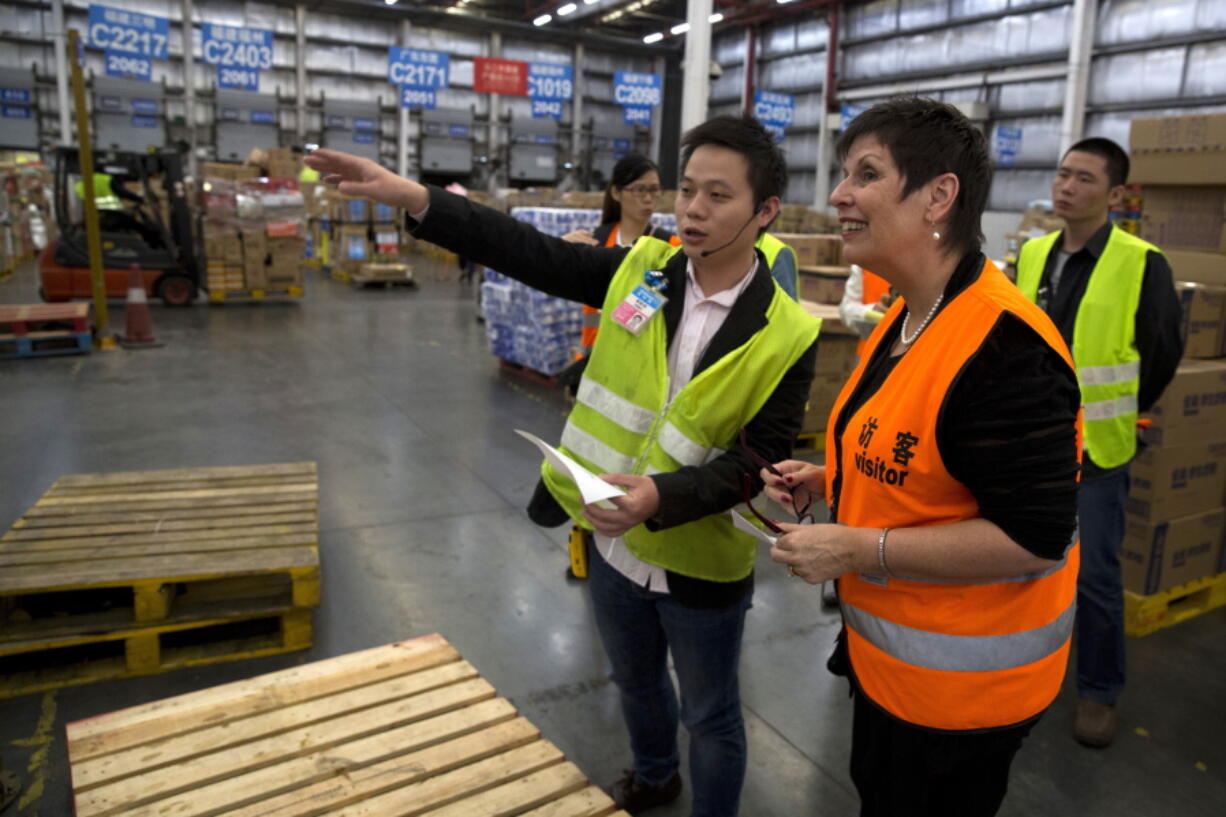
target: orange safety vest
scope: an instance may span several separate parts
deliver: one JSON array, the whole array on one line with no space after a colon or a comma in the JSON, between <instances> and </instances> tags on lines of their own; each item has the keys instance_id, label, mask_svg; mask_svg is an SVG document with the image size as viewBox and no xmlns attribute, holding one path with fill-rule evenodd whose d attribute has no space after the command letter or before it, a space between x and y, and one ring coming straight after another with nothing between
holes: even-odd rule
<instances>
[{"instance_id":1,"label":"orange safety vest","mask_svg":"<svg viewBox=\"0 0 1226 817\"><path fill-rule=\"evenodd\" d=\"M1043 573L987 583L965 584L849 573L838 579L850 660L859 689L883 710L908 723L941 730L973 730L1014 725L1042 712L1057 696L1065 672L1074 615L1080 542L1072 541L1063 561ZM1068 348L1050 320L988 260L978 279L945 306L902 358L877 391L848 420L841 438L835 439L836 422L886 332L880 325L870 338L868 351L844 386L831 412L826 439L837 441L833 452L828 446L827 495L832 495L837 474L843 473L837 501L838 523L856 527L899 528L946 525L979 517L978 504L968 488L948 474L938 450L937 429L942 404L966 363L976 354L1004 311L1024 319L1074 370ZM897 321L903 304L895 302L881 324ZM1080 412L1077 420L1078 452L1083 425Z\"/></svg>"},{"instance_id":2,"label":"orange safety vest","mask_svg":"<svg viewBox=\"0 0 1226 817\"><path fill-rule=\"evenodd\" d=\"M877 275L867 270L862 270L862 304L867 305L877 304L889 291L890 287L889 282ZM857 344L856 353L860 358L864 358L864 353L867 348L867 338L860 338Z\"/></svg>"},{"instance_id":3,"label":"orange safety vest","mask_svg":"<svg viewBox=\"0 0 1226 817\"><path fill-rule=\"evenodd\" d=\"M581 343L583 350L580 356L586 356L595 342L599 327L599 321L600 309L584 305L582 309L583 319L581 334ZM604 246L609 247L617 246L617 239L619 235L620 222L614 224L607 237ZM680 246L680 238L672 234L668 241L671 246Z\"/></svg>"}]
</instances>

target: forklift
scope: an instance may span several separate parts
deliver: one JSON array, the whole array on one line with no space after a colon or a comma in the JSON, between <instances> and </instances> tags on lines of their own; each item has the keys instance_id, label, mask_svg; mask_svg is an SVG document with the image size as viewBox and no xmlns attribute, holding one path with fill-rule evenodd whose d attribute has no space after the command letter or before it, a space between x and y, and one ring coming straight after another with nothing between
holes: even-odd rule
<instances>
[{"instance_id":1,"label":"forklift","mask_svg":"<svg viewBox=\"0 0 1226 817\"><path fill-rule=\"evenodd\" d=\"M110 176L110 190L96 190L97 197L112 196L123 208L99 211L106 298L122 299L128 291L132 267L137 264L142 271L147 295L159 297L166 305L184 306L192 304L201 286L203 260L193 232L185 182L183 154L168 150L145 153L125 152L101 152L94 154L95 178ZM54 154L54 206L59 235L40 254L40 297L49 303L92 297L88 247L86 235L79 151L74 147L58 147ZM163 198L155 193L155 184L165 193ZM132 182L142 193L134 192Z\"/></svg>"}]
</instances>

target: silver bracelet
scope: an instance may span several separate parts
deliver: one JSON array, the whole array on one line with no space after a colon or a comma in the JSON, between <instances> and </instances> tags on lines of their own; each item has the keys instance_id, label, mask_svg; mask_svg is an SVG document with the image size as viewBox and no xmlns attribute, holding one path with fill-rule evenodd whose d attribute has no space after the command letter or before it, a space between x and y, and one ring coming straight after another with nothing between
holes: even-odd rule
<instances>
[{"instance_id":1,"label":"silver bracelet","mask_svg":"<svg viewBox=\"0 0 1226 817\"><path fill-rule=\"evenodd\" d=\"M886 527L881 530L878 540L877 554L879 567L882 574L888 577L893 577L888 567L885 556L886 540L888 532L892 529Z\"/></svg>"}]
</instances>

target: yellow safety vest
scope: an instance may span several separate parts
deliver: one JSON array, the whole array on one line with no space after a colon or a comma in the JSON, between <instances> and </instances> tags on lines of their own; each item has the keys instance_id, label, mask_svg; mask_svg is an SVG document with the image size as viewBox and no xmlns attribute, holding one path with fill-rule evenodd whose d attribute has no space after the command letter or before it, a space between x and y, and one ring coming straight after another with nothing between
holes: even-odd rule
<instances>
[{"instance_id":1,"label":"yellow safety vest","mask_svg":"<svg viewBox=\"0 0 1226 817\"><path fill-rule=\"evenodd\" d=\"M755 243L755 246L763 252L768 266L774 276L775 263L780 254L785 251L792 257L792 269L791 292L796 293L795 300L799 298L799 282L798 261L794 249L769 233L763 233ZM781 281L779 285L783 286L785 282Z\"/></svg>"},{"instance_id":2,"label":"yellow safety vest","mask_svg":"<svg viewBox=\"0 0 1226 817\"><path fill-rule=\"evenodd\" d=\"M1113 226L1103 252L1095 266L1078 309L1073 336L1072 353L1077 368L1085 414L1085 447L1092 461L1101 468L1112 468L1129 462L1136 453L1136 428L1140 374L1140 355L1136 345L1135 324L1148 252L1161 252L1153 245ZM1017 285L1028 299L1034 301L1051 251L1063 233L1056 232L1027 242L1022 246L1017 266Z\"/></svg>"},{"instance_id":3,"label":"yellow safety vest","mask_svg":"<svg viewBox=\"0 0 1226 817\"><path fill-rule=\"evenodd\" d=\"M691 379L670 402L666 334L664 315L657 313L637 337L610 318L626 296L643 283L646 271L660 270L679 249L657 239L642 236L623 260L610 284L602 309L601 327L561 439L561 451L595 473L657 474L705 464L721 454L766 402L788 370L815 341L821 326L777 287L766 314L769 322L746 342ZM628 549L641 560L691 577L726 582L742 579L753 570L755 539L735 529L728 514L721 513L653 533L640 524L623 535ZM547 463L542 464L542 478L553 496L578 525L591 529L582 514L583 502L574 483Z\"/></svg>"},{"instance_id":4,"label":"yellow safety vest","mask_svg":"<svg viewBox=\"0 0 1226 817\"><path fill-rule=\"evenodd\" d=\"M114 195L111 185L112 178L110 174L94 172L93 178L96 208L100 210L123 210L123 205L118 196ZM78 197L84 200L85 196L85 186L83 180L78 180L74 186L75 191Z\"/></svg>"}]
</instances>

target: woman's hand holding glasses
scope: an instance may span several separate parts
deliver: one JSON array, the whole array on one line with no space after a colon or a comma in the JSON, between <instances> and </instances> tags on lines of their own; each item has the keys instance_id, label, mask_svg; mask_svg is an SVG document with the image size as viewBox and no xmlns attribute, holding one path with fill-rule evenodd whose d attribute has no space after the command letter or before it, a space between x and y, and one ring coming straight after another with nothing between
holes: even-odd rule
<instances>
[{"instance_id":1,"label":"woman's hand holding glasses","mask_svg":"<svg viewBox=\"0 0 1226 817\"><path fill-rule=\"evenodd\" d=\"M763 468L760 472L768 497L784 507L791 510L800 521L809 515L809 509L815 501L824 500L825 490L825 467L798 460L786 460Z\"/></svg>"}]
</instances>

